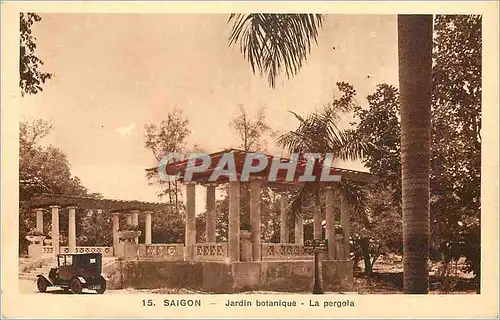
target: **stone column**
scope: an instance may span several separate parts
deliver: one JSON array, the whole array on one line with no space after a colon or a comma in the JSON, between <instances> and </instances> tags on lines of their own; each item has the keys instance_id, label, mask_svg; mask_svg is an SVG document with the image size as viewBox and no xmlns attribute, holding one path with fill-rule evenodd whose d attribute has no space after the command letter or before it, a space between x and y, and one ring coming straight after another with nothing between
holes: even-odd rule
<instances>
[{"instance_id":1,"label":"stone column","mask_svg":"<svg viewBox=\"0 0 500 320\"><path fill-rule=\"evenodd\" d=\"M295 244L299 244L303 245L304 244L303 225L303 217L302 213L299 213L299 214L295 216L294 237L295 235Z\"/></svg>"},{"instance_id":2,"label":"stone column","mask_svg":"<svg viewBox=\"0 0 500 320\"><path fill-rule=\"evenodd\" d=\"M146 212L145 221L145 244L151 244L152 242L152 213L150 212Z\"/></svg>"},{"instance_id":3,"label":"stone column","mask_svg":"<svg viewBox=\"0 0 500 320\"><path fill-rule=\"evenodd\" d=\"M261 261L261 193L261 180L250 180L250 211L251 229L252 233L251 237L252 247L252 261Z\"/></svg>"},{"instance_id":4,"label":"stone column","mask_svg":"<svg viewBox=\"0 0 500 320\"><path fill-rule=\"evenodd\" d=\"M229 232L228 240L229 260L232 262L236 262L240 261L240 181L233 181L229 183L229 227L228 234Z\"/></svg>"},{"instance_id":5,"label":"stone column","mask_svg":"<svg viewBox=\"0 0 500 320\"><path fill-rule=\"evenodd\" d=\"M196 194L195 190L196 184L194 183L186 183L186 215L185 236L186 258L187 261L193 261L195 257L196 228L196 222L195 211L196 213L195 204Z\"/></svg>"},{"instance_id":6,"label":"stone column","mask_svg":"<svg viewBox=\"0 0 500 320\"><path fill-rule=\"evenodd\" d=\"M60 254L59 253L59 212L60 206L55 205L50 207L51 208L52 218L52 244L54 255Z\"/></svg>"},{"instance_id":7,"label":"stone column","mask_svg":"<svg viewBox=\"0 0 500 320\"><path fill-rule=\"evenodd\" d=\"M138 221L139 211L137 210L132 210L131 213L131 225L136 226L138 226ZM139 237L136 237L135 239L135 243L138 244L139 244Z\"/></svg>"},{"instance_id":8,"label":"stone column","mask_svg":"<svg viewBox=\"0 0 500 320\"><path fill-rule=\"evenodd\" d=\"M131 213L131 224L135 226L138 226L138 220L139 210L132 210Z\"/></svg>"},{"instance_id":9,"label":"stone column","mask_svg":"<svg viewBox=\"0 0 500 320\"><path fill-rule=\"evenodd\" d=\"M333 187L330 186L326 188L326 204L325 208L326 220L326 238L328 242L328 260L335 260L335 250L336 246L335 241L335 222L334 199L335 197Z\"/></svg>"},{"instance_id":10,"label":"stone column","mask_svg":"<svg viewBox=\"0 0 500 320\"><path fill-rule=\"evenodd\" d=\"M317 204L314 209L313 224L313 235L315 240L318 239L322 239L322 221L321 208L319 204Z\"/></svg>"},{"instance_id":11,"label":"stone column","mask_svg":"<svg viewBox=\"0 0 500 320\"><path fill-rule=\"evenodd\" d=\"M285 194L281 194L280 201L280 243L289 243L289 230L287 212L286 207L287 209L287 201L286 196Z\"/></svg>"},{"instance_id":12,"label":"stone column","mask_svg":"<svg viewBox=\"0 0 500 320\"><path fill-rule=\"evenodd\" d=\"M34 211L36 211L36 230L37 230L43 233L44 232L43 227L43 210L42 208L38 208Z\"/></svg>"},{"instance_id":13,"label":"stone column","mask_svg":"<svg viewBox=\"0 0 500 320\"><path fill-rule=\"evenodd\" d=\"M118 256L119 254L119 240L118 236L119 226L119 214L118 212L114 212L113 214L112 212L112 221L113 241L113 254L114 256Z\"/></svg>"},{"instance_id":14,"label":"stone column","mask_svg":"<svg viewBox=\"0 0 500 320\"><path fill-rule=\"evenodd\" d=\"M126 224L128 225L132 225L132 217L131 213L128 213L126 216Z\"/></svg>"},{"instance_id":15,"label":"stone column","mask_svg":"<svg viewBox=\"0 0 500 320\"><path fill-rule=\"evenodd\" d=\"M350 260L350 221L349 206L346 199L339 193L339 195L341 203L341 212L340 223L342 227L344 240L344 257L342 257L346 260Z\"/></svg>"},{"instance_id":16,"label":"stone column","mask_svg":"<svg viewBox=\"0 0 500 320\"><path fill-rule=\"evenodd\" d=\"M68 223L68 240L69 252L71 253L75 253L76 251L76 206L71 206L69 207L68 208L68 214L69 218Z\"/></svg>"},{"instance_id":17,"label":"stone column","mask_svg":"<svg viewBox=\"0 0 500 320\"><path fill-rule=\"evenodd\" d=\"M216 243L216 208L215 193L216 189L215 185L211 184L206 186L206 209L207 213L206 220L206 243Z\"/></svg>"}]
</instances>

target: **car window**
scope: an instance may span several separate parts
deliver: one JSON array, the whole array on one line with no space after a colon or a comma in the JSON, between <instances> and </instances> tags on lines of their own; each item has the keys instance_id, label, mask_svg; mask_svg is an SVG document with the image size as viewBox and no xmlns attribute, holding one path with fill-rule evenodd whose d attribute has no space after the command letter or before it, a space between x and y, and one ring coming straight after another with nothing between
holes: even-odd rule
<instances>
[{"instance_id":1,"label":"car window","mask_svg":"<svg viewBox=\"0 0 500 320\"><path fill-rule=\"evenodd\" d=\"M72 265L73 263L73 256L66 256L66 265Z\"/></svg>"}]
</instances>

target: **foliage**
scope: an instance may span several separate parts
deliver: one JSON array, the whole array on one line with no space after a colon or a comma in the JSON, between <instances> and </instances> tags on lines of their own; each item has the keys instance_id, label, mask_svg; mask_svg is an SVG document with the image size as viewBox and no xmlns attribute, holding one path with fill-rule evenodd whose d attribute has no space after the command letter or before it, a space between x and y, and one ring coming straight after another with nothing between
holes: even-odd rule
<instances>
[{"instance_id":1,"label":"foliage","mask_svg":"<svg viewBox=\"0 0 500 320\"><path fill-rule=\"evenodd\" d=\"M239 107L239 115L230 122L230 126L237 132L240 143L238 147L247 152L262 152L265 148L265 141L263 141L264 137L268 134L272 137L274 134L270 126L266 121L265 108L262 107L258 109L257 113L254 117L250 116L241 104Z\"/></svg>"},{"instance_id":2,"label":"foliage","mask_svg":"<svg viewBox=\"0 0 500 320\"><path fill-rule=\"evenodd\" d=\"M355 118L359 121L356 128L356 133L357 139L363 141L366 147L364 156L362 162L378 179L376 187L390 187L393 191L394 199L398 204L401 200L401 144L400 140L401 134L401 129L399 115L400 106L398 90L393 86L386 84L377 85L376 92L367 97L369 109L363 109L359 106L355 106L354 113Z\"/></svg>"},{"instance_id":3,"label":"foliage","mask_svg":"<svg viewBox=\"0 0 500 320\"><path fill-rule=\"evenodd\" d=\"M252 116L248 114L243 105L239 105L239 115L230 122L230 127L235 130L240 141L239 147L248 152L263 152L266 147L265 137L274 137L275 134L265 119L265 108L259 108L256 115ZM240 207L241 213L240 224L242 230L250 230L250 192L248 184L242 184L240 188Z\"/></svg>"},{"instance_id":4,"label":"foliage","mask_svg":"<svg viewBox=\"0 0 500 320\"><path fill-rule=\"evenodd\" d=\"M145 147L151 150L158 164L166 154L175 152L180 153L186 152L186 141L191 132L189 128L189 122L184 115L181 109L175 108L167 114L167 119L162 121L159 125L151 124L145 126ZM165 189L162 190L159 195L161 197L166 195L170 204L178 208L180 203L181 191L177 181L163 181L158 178L156 171L148 171L147 176L152 183L157 183L161 185L165 185Z\"/></svg>"},{"instance_id":5,"label":"foliage","mask_svg":"<svg viewBox=\"0 0 500 320\"><path fill-rule=\"evenodd\" d=\"M435 25L433 78L434 82L433 95L433 123L431 157L432 168L431 183L433 198L431 205L434 245L438 247L446 259L455 259L461 255L467 257L468 268L478 276L480 271L480 217L481 169L481 100L482 88L481 84L482 56L482 16L466 15L438 15L435 20Z\"/></svg>"},{"instance_id":6,"label":"foliage","mask_svg":"<svg viewBox=\"0 0 500 320\"><path fill-rule=\"evenodd\" d=\"M184 205L180 204L178 209L171 207L153 213L152 218L152 239L153 243L184 243L185 227L184 214L185 210ZM143 237L144 233L140 236Z\"/></svg>"},{"instance_id":7,"label":"foliage","mask_svg":"<svg viewBox=\"0 0 500 320\"><path fill-rule=\"evenodd\" d=\"M286 149L291 153L319 153L322 157L316 160L320 166L325 160L325 155L330 152L335 157L345 160L354 160L363 155L364 145L357 140L354 131L349 129L345 130L339 127L341 115L354 110L355 106L354 98L355 96L355 91L353 86L344 82L338 82L337 87L341 93L340 97L335 99L330 103L324 106L321 111L311 113L305 118L293 112L291 113L300 121L297 129L283 134L279 136L277 141L278 145ZM320 206L320 197L323 192L318 184L314 182L305 182L293 191L290 204L292 214L296 214L309 202L311 198L316 199L316 204ZM343 192L347 197L348 189L342 187ZM349 195L348 199L355 199Z\"/></svg>"},{"instance_id":8,"label":"foliage","mask_svg":"<svg viewBox=\"0 0 500 320\"><path fill-rule=\"evenodd\" d=\"M437 16L435 22L433 85L431 164L431 249L439 253L438 259L442 257L446 261L456 260L462 257L466 257L468 271L472 271L478 276L480 269L480 174L481 139L480 135L481 119L481 17L454 15L452 16ZM401 211L401 186L400 127L398 93L395 87L385 84L380 84L376 92L368 97L369 109L355 108L357 124L356 135L368 145L363 161L373 174L377 174L379 178L375 191L385 188L394 191L392 199L386 199Z\"/></svg>"},{"instance_id":9,"label":"foliage","mask_svg":"<svg viewBox=\"0 0 500 320\"><path fill-rule=\"evenodd\" d=\"M107 211L99 210L89 210L78 208L76 213L77 233L78 237L77 244L83 246L112 246L113 242L112 225L112 217ZM61 230L68 230L67 227L60 226ZM63 221L68 221L68 219L64 219Z\"/></svg>"},{"instance_id":10,"label":"foliage","mask_svg":"<svg viewBox=\"0 0 500 320\"><path fill-rule=\"evenodd\" d=\"M364 210L355 210L351 220L353 232L351 236L356 262L363 258L365 266L365 275L369 276L372 272L374 264L381 255L385 255L389 253L402 253L402 223L400 209L394 205L393 196L394 192L389 188L379 188L376 184L372 184L364 188Z\"/></svg>"},{"instance_id":11,"label":"foliage","mask_svg":"<svg viewBox=\"0 0 500 320\"><path fill-rule=\"evenodd\" d=\"M19 232L20 250L26 250L28 244L25 239L26 234L35 227L34 215L30 208L27 207L26 201L33 197L36 193L49 193L73 195L87 195L87 189L83 186L78 178L71 175L70 166L66 156L63 151L52 146L40 146L39 141L49 134L53 127L50 123L44 120L38 119L31 122L20 122L19 150ZM49 221L45 220L44 231L48 229ZM62 228L66 223L62 218L61 223Z\"/></svg>"},{"instance_id":12,"label":"foliage","mask_svg":"<svg viewBox=\"0 0 500 320\"><path fill-rule=\"evenodd\" d=\"M41 85L45 83L47 80L52 78L52 74L40 71L39 67L43 65L43 61L35 55L36 43L36 39L32 33L32 27L35 22L41 21L41 17L34 13L22 13L21 11L20 16L20 79L19 85L23 96L26 94L36 94L43 90Z\"/></svg>"},{"instance_id":13,"label":"foliage","mask_svg":"<svg viewBox=\"0 0 500 320\"><path fill-rule=\"evenodd\" d=\"M258 72L262 75L266 74L271 87L275 87L276 78L284 70L287 77L290 78L298 73L311 49L311 40L317 43L318 31L322 24L323 16L318 14L231 14L228 22L232 24L232 32L229 40L231 46L239 42L239 47L244 56L249 62L254 73Z\"/></svg>"}]
</instances>

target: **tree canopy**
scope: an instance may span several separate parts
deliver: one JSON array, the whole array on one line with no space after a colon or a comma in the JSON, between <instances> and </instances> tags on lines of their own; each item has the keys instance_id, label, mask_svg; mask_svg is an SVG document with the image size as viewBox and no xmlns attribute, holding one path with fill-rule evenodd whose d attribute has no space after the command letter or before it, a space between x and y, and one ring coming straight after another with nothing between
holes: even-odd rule
<instances>
[{"instance_id":1,"label":"tree canopy","mask_svg":"<svg viewBox=\"0 0 500 320\"><path fill-rule=\"evenodd\" d=\"M33 35L32 28L35 23L41 21L41 17L34 13L22 13L21 11L20 16L20 76L19 85L23 96L26 94L36 94L43 90L42 86L45 82L53 77L53 75L49 73L41 71L40 68L44 63L41 59L37 57L35 52L37 47L36 41L37 39Z\"/></svg>"}]
</instances>

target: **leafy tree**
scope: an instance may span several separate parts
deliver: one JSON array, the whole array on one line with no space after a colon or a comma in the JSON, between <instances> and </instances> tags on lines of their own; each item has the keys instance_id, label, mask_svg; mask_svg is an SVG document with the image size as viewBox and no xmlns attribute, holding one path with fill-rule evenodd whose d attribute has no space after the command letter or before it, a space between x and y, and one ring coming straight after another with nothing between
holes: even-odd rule
<instances>
[{"instance_id":1,"label":"leafy tree","mask_svg":"<svg viewBox=\"0 0 500 320\"><path fill-rule=\"evenodd\" d=\"M481 18L477 16L439 16L435 20L433 80L433 88L430 185L431 249L446 261L456 260L462 256L467 258L468 271L473 271L479 278L480 264L480 214L481 92ZM395 88L386 84L377 86L377 91L368 97L369 109L355 108L355 115L358 121L357 128L358 138L364 140L368 146L363 162L374 174L379 175L378 189L387 188L394 190L392 204L401 207L399 194L401 186L397 168L401 167L400 148L400 127L398 94Z\"/></svg>"},{"instance_id":2,"label":"leafy tree","mask_svg":"<svg viewBox=\"0 0 500 320\"><path fill-rule=\"evenodd\" d=\"M375 189L378 187L385 188L389 187L394 191L392 201L400 204L401 198L401 135L399 93L395 87L387 84L379 84L375 92L367 97L368 109L363 109L359 105L354 108L354 116L356 121L350 124L356 127L356 134L358 139L364 142L365 148L365 152L362 162L377 178Z\"/></svg>"},{"instance_id":3,"label":"leafy tree","mask_svg":"<svg viewBox=\"0 0 500 320\"><path fill-rule=\"evenodd\" d=\"M52 74L40 71L40 67L44 62L35 55L36 46L36 39L32 34L32 27L35 22L41 21L41 17L34 13L20 13L20 80L19 85L21 89L21 93L24 97L25 94L36 94L43 90L41 85L45 83L47 80L52 78Z\"/></svg>"},{"instance_id":4,"label":"leafy tree","mask_svg":"<svg viewBox=\"0 0 500 320\"><path fill-rule=\"evenodd\" d=\"M433 196L431 204L434 245L440 248L446 261L461 256L467 257L468 270L476 273L479 282L480 270L480 234L481 152L481 100L482 88L481 84L482 74L482 17L475 15L438 15L435 20L433 80L433 123L431 157L433 172L431 176L431 186L433 190Z\"/></svg>"},{"instance_id":5,"label":"leafy tree","mask_svg":"<svg viewBox=\"0 0 500 320\"><path fill-rule=\"evenodd\" d=\"M230 122L230 125L237 133L240 143L238 147L247 152L262 152L265 148L265 143L264 139L266 135L274 136L272 129L266 121L265 110L263 107L259 108L256 115L253 117L247 113L243 105L239 105L239 115Z\"/></svg>"},{"instance_id":6,"label":"leafy tree","mask_svg":"<svg viewBox=\"0 0 500 320\"><path fill-rule=\"evenodd\" d=\"M353 234L350 236L354 246L355 260L363 259L365 267L364 270L366 276L371 276L374 264L380 256L390 253L402 253L402 221L400 207L394 205L393 190L388 187L384 188L377 184L366 186L363 190L364 194L363 210L354 211L352 222Z\"/></svg>"},{"instance_id":7,"label":"leafy tree","mask_svg":"<svg viewBox=\"0 0 500 320\"><path fill-rule=\"evenodd\" d=\"M191 132L188 126L189 122L185 117L181 109L175 108L167 114L167 119L162 121L159 125L151 124L145 126L145 147L151 150L158 164L166 154L175 152L179 153L183 153L187 151L186 146L186 141ZM179 205L180 189L177 181L163 181L158 178L156 171L148 171L147 175L151 182L165 185L165 189L160 192L159 196L167 196L169 203L178 209Z\"/></svg>"},{"instance_id":8,"label":"leafy tree","mask_svg":"<svg viewBox=\"0 0 500 320\"><path fill-rule=\"evenodd\" d=\"M184 243L185 226L184 217L184 207L183 205L179 207L180 215L176 208L171 207L161 211L155 212L152 216L152 239L153 243Z\"/></svg>"},{"instance_id":9,"label":"leafy tree","mask_svg":"<svg viewBox=\"0 0 500 320\"><path fill-rule=\"evenodd\" d=\"M29 231L35 227L34 215L28 206L27 200L39 193L47 193L73 195L81 196L87 194L87 189L83 186L78 178L71 175L70 165L64 152L61 150L52 146L43 147L39 145L40 140L49 134L53 127L49 122L38 119L31 122L20 122L19 150L19 230L20 250L26 250L27 243L24 237ZM50 231L49 221L45 218L45 222L44 230ZM61 218L61 227L64 228L65 220Z\"/></svg>"},{"instance_id":10,"label":"leafy tree","mask_svg":"<svg viewBox=\"0 0 500 320\"><path fill-rule=\"evenodd\" d=\"M265 118L265 108L261 107L258 110L256 116L251 116L245 109L243 105L239 105L239 115L230 122L230 127L236 132L240 142L238 147L247 152L262 152L266 150L265 139L268 136L274 137L274 133ZM240 188L240 206L241 210L240 225L243 230L250 230L250 194L249 185L243 183ZM263 192L268 193L268 189L264 187Z\"/></svg>"}]
</instances>

